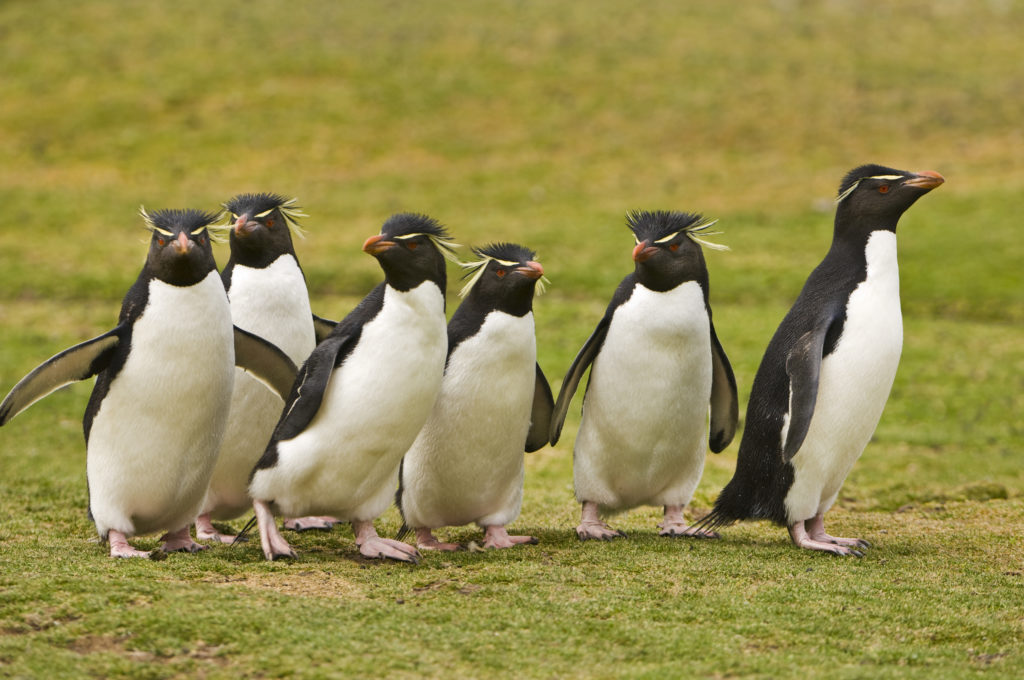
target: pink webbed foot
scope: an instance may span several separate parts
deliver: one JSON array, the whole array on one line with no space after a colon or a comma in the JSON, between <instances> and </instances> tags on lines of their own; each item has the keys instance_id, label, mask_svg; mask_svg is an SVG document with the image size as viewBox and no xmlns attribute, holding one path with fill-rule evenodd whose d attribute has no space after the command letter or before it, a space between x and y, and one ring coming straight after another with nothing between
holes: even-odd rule
<instances>
[{"instance_id":1,"label":"pink webbed foot","mask_svg":"<svg viewBox=\"0 0 1024 680\"><path fill-rule=\"evenodd\" d=\"M848 538L831 536L825 532L822 513L805 522L807 533L812 540L819 542L860 549L865 549L870 547L870 543L865 540L857 538Z\"/></svg>"},{"instance_id":2,"label":"pink webbed foot","mask_svg":"<svg viewBox=\"0 0 1024 680\"><path fill-rule=\"evenodd\" d=\"M214 541L226 544L230 544L234 543L236 536L220 533L213 525L209 514L204 514L197 517L195 524L196 530L196 539L204 541Z\"/></svg>"},{"instance_id":3,"label":"pink webbed foot","mask_svg":"<svg viewBox=\"0 0 1024 680\"><path fill-rule=\"evenodd\" d=\"M598 503L586 501L582 503L581 523L575 529L579 540L611 540L617 538L626 538L626 534L613 529L600 519Z\"/></svg>"},{"instance_id":4,"label":"pink webbed foot","mask_svg":"<svg viewBox=\"0 0 1024 680\"><path fill-rule=\"evenodd\" d=\"M160 540L164 541L161 547L164 553L179 552L195 553L208 548L208 546L197 543L191 538L190 531L190 524L186 526L173 532L169 532L163 535Z\"/></svg>"},{"instance_id":5,"label":"pink webbed foot","mask_svg":"<svg viewBox=\"0 0 1024 680\"><path fill-rule=\"evenodd\" d=\"M658 535L672 537L689 537L705 539L716 539L721 538L717 532L689 526L683 516L683 506L677 505L675 506L665 506L663 522L657 525L661 530Z\"/></svg>"},{"instance_id":6,"label":"pink webbed foot","mask_svg":"<svg viewBox=\"0 0 1024 680\"><path fill-rule=\"evenodd\" d=\"M421 550L456 551L461 550L462 546L458 544L441 542L433 536L432 531L428 528L418 528L415 530L417 547Z\"/></svg>"},{"instance_id":7,"label":"pink webbed foot","mask_svg":"<svg viewBox=\"0 0 1024 680\"><path fill-rule=\"evenodd\" d=\"M416 548L400 541L379 537L373 525L372 519L368 521L353 521L352 525L356 538L356 544L361 554L365 557L373 559L388 559L413 563L419 563L421 557Z\"/></svg>"},{"instance_id":8,"label":"pink webbed foot","mask_svg":"<svg viewBox=\"0 0 1024 680\"><path fill-rule=\"evenodd\" d=\"M110 557L115 558L151 558L152 553L148 551L144 551L136 549L129 544L124 533L111 529L108 533L108 539L110 547Z\"/></svg>"},{"instance_id":9,"label":"pink webbed foot","mask_svg":"<svg viewBox=\"0 0 1024 680\"><path fill-rule=\"evenodd\" d=\"M849 556L862 557L863 553L850 547L845 546L813 539L807 532L803 521L799 521L789 527L789 534L794 545L801 548L811 550L820 551L842 556Z\"/></svg>"},{"instance_id":10,"label":"pink webbed foot","mask_svg":"<svg viewBox=\"0 0 1024 680\"><path fill-rule=\"evenodd\" d=\"M340 520L331 516L308 516L306 517L294 518L286 519L283 523L283 528L293 531L300 532L314 530L330 531Z\"/></svg>"},{"instance_id":11,"label":"pink webbed foot","mask_svg":"<svg viewBox=\"0 0 1024 680\"><path fill-rule=\"evenodd\" d=\"M265 558L270 561L281 559L296 559L297 555L280 533L275 523L273 514L267 502L254 499L253 505L258 525L262 548Z\"/></svg>"},{"instance_id":12,"label":"pink webbed foot","mask_svg":"<svg viewBox=\"0 0 1024 680\"><path fill-rule=\"evenodd\" d=\"M485 528L485 535L483 547L497 549L513 547L517 545L530 544L538 544L538 538L531 536L513 535L509 535L503 526L489 526Z\"/></svg>"}]
</instances>

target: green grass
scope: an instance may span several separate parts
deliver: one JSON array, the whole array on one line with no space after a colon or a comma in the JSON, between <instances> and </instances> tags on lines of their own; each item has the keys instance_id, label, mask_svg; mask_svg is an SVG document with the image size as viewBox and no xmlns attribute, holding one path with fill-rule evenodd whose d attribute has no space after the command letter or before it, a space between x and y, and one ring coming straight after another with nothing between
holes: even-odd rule
<instances>
[{"instance_id":1,"label":"green grass","mask_svg":"<svg viewBox=\"0 0 1024 680\"><path fill-rule=\"evenodd\" d=\"M0 433L0 677L337 677L366 676L1012 678L1024 676L1024 424L1024 255L1017 214L1024 181L1020 96L1024 6L1021 2L774 3L373 3L63 3L46 1L0 4L0 205L0 391L54 352L108 329L145 253L138 206L211 208L241 191L274 191L300 197L310 237L297 245L319 314L341 318L380 277L359 246L395 210L417 210L440 218L462 244L514 239L537 249L553 285L536 304L540 363L555 386L631 264L623 213L634 208L691 210L718 217L731 253L708 253L716 327L738 376L742 408L764 346L831 237L831 198L843 173L864 161L943 172L948 182L906 213L899 229L906 338L900 372L876 435L844 486L829 526L875 543L863 560L842 560L794 550L781 529L757 523L731 527L716 543L663 540L656 536L657 509L641 508L614 518L631 540L599 545L576 542L571 462L578 398L559 446L528 456L524 511L513 528L540 536L540 545L504 552L427 555L418 568L359 559L349 529L296 537L297 563L265 563L256 543L154 562L108 560L87 519L81 417L91 385L74 385L38 403ZM733 472L735 445L709 460L692 512L703 513ZM393 509L378 523L384 533L398 529ZM448 532L457 541L479 538L472 527Z\"/></svg>"}]
</instances>

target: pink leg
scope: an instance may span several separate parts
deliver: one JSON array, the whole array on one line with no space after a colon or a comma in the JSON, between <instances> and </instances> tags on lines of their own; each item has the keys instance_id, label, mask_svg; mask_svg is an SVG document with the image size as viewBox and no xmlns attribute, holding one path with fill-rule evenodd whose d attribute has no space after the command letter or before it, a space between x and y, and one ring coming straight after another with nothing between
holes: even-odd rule
<instances>
[{"instance_id":1,"label":"pink leg","mask_svg":"<svg viewBox=\"0 0 1024 680\"><path fill-rule=\"evenodd\" d=\"M164 534L160 540L164 541L161 549L165 552L184 552L195 553L201 550L206 550L209 546L202 545L192 540L190 533L191 524L188 524L178 530Z\"/></svg>"},{"instance_id":2,"label":"pink leg","mask_svg":"<svg viewBox=\"0 0 1024 680\"><path fill-rule=\"evenodd\" d=\"M310 530L317 530L330 531L340 520L331 516L309 516L305 517L285 519L282 526L286 529L298 532Z\"/></svg>"},{"instance_id":3,"label":"pink leg","mask_svg":"<svg viewBox=\"0 0 1024 680\"><path fill-rule=\"evenodd\" d=\"M809 536L806 530L804 521L799 521L789 526L789 533L794 544L798 547L806 549L827 552L837 555L861 557L864 554L851 548L830 543L815 540Z\"/></svg>"},{"instance_id":4,"label":"pink leg","mask_svg":"<svg viewBox=\"0 0 1024 680\"><path fill-rule=\"evenodd\" d=\"M527 544L538 544L538 538L531 536L523 536L519 535L513 536L508 534L504 526L492 526L485 527L485 538L483 548L509 548L516 545Z\"/></svg>"},{"instance_id":5,"label":"pink leg","mask_svg":"<svg viewBox=\"0 0 1024 680\"><path fill-rule=\"evenodd\" d=\"M280 533L276 525L273 514L267 502L254 499L253 505L258 525L262 549L266 559L271 561L281 558L297 559L297 555Z\"/></svg>"},{"instance_id":6,"label":"pink leg","mask_svg":"<svg viewBox=\"0 0 1024 680\"><path fill-rule=\"evenodd\" d=\"M862 539L856 538L847 538L831 536L825 532L823 518L823 514L818 514L813 518L805 522L807 532L811 539L820 542L862 549L870 547L870 543Z\"/></svg>"},{"instance_id":7,"label":"pink leg","mask_svg":"<svg viewBox=\"0 0 1024 680\"><path fill-rule=\"evenodd\" d=\"M607 524L600 519L598 504L590 501L584 501L582 505L581 522L576 528L577 537L582 541L590 539L609 540L616 538L626 538L625 534L619 531L611 529Z\"/></svg>"},{"instance_id":8,"label":"pink leg","mask_svg":"<svg viewBox=\"0 0 1024 680\"><path fill-rule=\"evenodd\" d=\"M236 537L231 535L221 534L213 525L209 514L203 514L198 516L195 523L196 529L196 536L198 540L209 541L217 541L223 543L229 544L233 543Z\"/></svg>"},{"instance_id":9,"label":"pink leg","mask_svg":"<svg viewBox=\"0 0 1024 680\"><path fill-rule=\"evenodd\" d=\"M450 543L444 543L437 540L433 535L431 529L424 527L415 529L417 547L421 550L457 551L461 549L460 544Z\"/></svg>"},{"instance_id":10,"label":"pink leg","mask_svg":"<svg viewBox=\"0 0 1024 680\"><path fill-rule=\"evenodd\" d=\"M713 531L691 527L686 522L683 515L683 505L668 505L664 507L664 517L663 522L657 525L661 530L658 534L662 536L681 537L689 537L715 539L720 537L718 533Z\"/></svg>"},{"instance_id":11,"label":"pink leg","mask_svg":"<svg viewBox=\"0 0 1024 680\"><path fill-rule=\"evenodd\" d=\"M139 557L142 558L149 558L151 553L133 548L128 542L124 533L112 529L108 533L108 539L110 546L110 557L123 558Z\"/></svg>"},{"instance_id":12,"label":"pink leg","mask_svg":"<svg viewBox=\"0 0 1024 680\"><path fill-rule=\"evenodd\" d=\"M372 519L365 521L352 521L352 527L355 534L357 547L363 556L376 559L387 558L399 561L418 563L420 559L420 554L414 547L399 541L379 537L374 527Z\"/></svg>"}]
</instances>

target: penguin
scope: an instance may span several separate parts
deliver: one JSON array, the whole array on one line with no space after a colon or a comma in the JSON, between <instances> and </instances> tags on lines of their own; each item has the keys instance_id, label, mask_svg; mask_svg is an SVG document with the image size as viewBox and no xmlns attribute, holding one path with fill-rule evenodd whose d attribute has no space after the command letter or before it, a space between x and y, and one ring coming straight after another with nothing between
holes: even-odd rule
<instances>
[{"instance_id":1,"label":"penguin","mask_svg":"<svg viewBox=\"0 0 1024 680\"><path fill-rule=\"evenodd\" d=\"M457 550L458 544L438 542L431 529L475 523L485 530L484 548L505 548L538 541L533 536L510 536L504 527L520 514L524 477L524 451L531 452L547 445L553 404L551 389L537 361L535 330L532 304L535 290L544 273L533 251L514 243L494 243L473 251L481 259L463 265L471 278L460 294L464 299L448 325L447 362L440 392L429 418L403 459L396 501L404 521L403 531L413 528L419 549Z\"/></svg>"},{"instance_id":2,"label":"penguin","mask_svg":"<svg viewBox=\"0 0 1024 680\"><path fill-rule=\"evenodd\" d=\"M619 511L643 505L663 505L660 535L714 538L715 534L687 526L682 513L700 481L709 440L708 415L710 405L710 449L716 453L726 448L735 434L738 412L736 382L730 363L715 332L709 300L708 276L701 244L717 250L726 247L703 240L713 223L694 213L634 211L627 216L627 224L635 236L635 270L622 280L598 325L575 358L564 379L553 412L550 442L557 443L569 405L586 368L592 366L574 451L574 481L576 500L582 504L582 520L575 530L580 540L625 537L600 519L601 511Z\"/></svg>"},{"instance_id":3,"label":"penguin","mask_svg":"<svg viewBox=\"0 0 1024 680\"><path fill-rule=\"evenodd\" d=\"M305 216L295 204L296 199L268 193L239 194L223 205L229 219L230 258L220 275L228 296L234 324L273 343L298 365L306 359L317 343L329 334L335 324L312 313L305 278L294 249L292 233L302 235L296 219ZM283 404L280 398L239 368L236 372L229 419L202 513L196 520L197 539L230 543L236 537L219 533L211 519L227 520L236 518L252 507L248 492L249 474L269 441ZM285 526L294 530L329 529L335 521L329 517L286 519Z\"/></svg>"},{"instance_id":4,"label":"penguin","mask_svg":"<svg viewBox=\"0 0 1024 680\"><path fill-rule=\"evenodd\" d=\"M769 343L753 382L734 475L718 497L711 512L698 524L711 530L743 519L766 519L788 528L791 540L797 547L858 558L869 544L862 539L831 536L825 532L823 517L835 501L843 482L870 440L885 406L898 366L902 345L902 321L899 292L896 228L900 216L922 196L943 183L945 178L932 171L913 173L873 164L851 169L839 186L831 247L820 264L812 272Z\"/></svg>"},{"instance_id":5,"label":"penguin","mask_svg":"<svg viewBox=\"0 0 1024 680\"><path fill-rule=\"evenodd\" d=\"M191 540L189 529L201 508L226 423L236 363L259 376L268 385L287 395L297 370L294 364L274 346L232 325L227 297L212 254L210 226L218 215L195 210L167 210L148 213L142 209L143 220L152 234L145 266L124 299L116 328L62 352L40 365L16 385L0 405L0 426L63 384L98 376L83 418L87 455L89 514L101 539L109 541L110 557L145 557L151 554L134 548L126 540L133 535L164 531L162 550L195 552L203 547Z\"/></svg>"},{"instance_id":6,"label":"penguin","mask_svg":"<svg viewBox=\"0 0 1024 680\"><path fill-rule=\"evenodd\" d=\"M273 522L274 515L329 514L351 522L359 552L366 557L418 562L420 553L407 543L378 537L373 522L392 503L397 486L399 462L428 418L441 385L447 351L445 307L446 259L456 259L447 232L435 219L422 215L402 212L386 220L379 234L367 239L362 249L377 259L386 276L309 356L301 369L268 445L252 472L249 490L266 559L296 556Z\"/></svg>"}]
</instances>

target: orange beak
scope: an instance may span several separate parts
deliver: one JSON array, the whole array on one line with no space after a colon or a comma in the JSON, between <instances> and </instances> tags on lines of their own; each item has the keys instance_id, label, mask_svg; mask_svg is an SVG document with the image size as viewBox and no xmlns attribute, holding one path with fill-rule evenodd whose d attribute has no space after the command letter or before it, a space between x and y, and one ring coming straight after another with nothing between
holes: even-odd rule
<instances>
[{"instance_id":1,"label":"orange beak","mask_svg":"<svg viewBox=\"0 0 1024 680\"><path fill-rule=\"evenodd\" d=\"M650 245L648 241L645 240L635 246L632 252L633 261L640 263L644 262L655 253L658 251L658 248Z\"/></svg>"},{"instance_id":2,"label":"orange beak","mask_svg":"<svg viewBox=\"0 0 1024 680\"><path fill-rule=\"evenodd\" d=\"M939 173L931 171L925 171L917 173L915 177L909 179L903 182L903 186L909 186L921 189L930 190L944 183L944 177Z\"/></svg>"},{"instance_id":3,"label":"orange beak","mask_svg":"<svg viewBox=\"0 0 1024 680\"><path fill-rule=\"evenodd\" d=\"M178 254L185 254L192 246L192 244L185 232L179 232L177 239L174 242L174 248Z\"/></svg>"},{"instance_id":4,"label":"orange beak","mask_svg":"<svg viewBox=\"0 0 1024 680\"><path fill-rule=\"evenodd\" d=\"M524 265L516 268L514 271L530 279L539 279L544 273L543 268L540 263L533 261L529 261Z\"/></svg>"},{"instance_id":5,"label":"orange beak","mask_svg":"<svg viewBox=\"0 0 1024 680\"><path fill-rule=\"evenodd\" d=\"M362 250L367 253L375 256L395 246L395 242L385 240L383 235L380 234L372 236L365 241Z\"/></svg>"}]
</instances>

